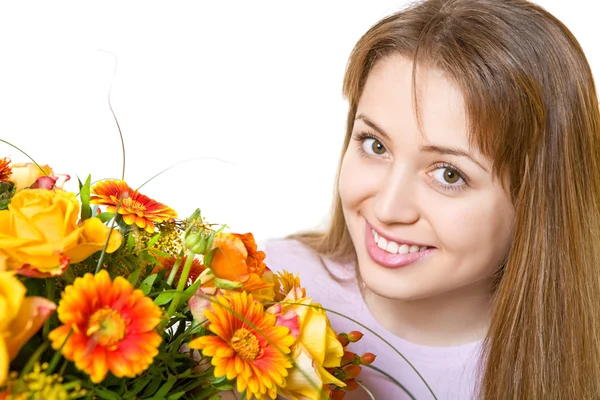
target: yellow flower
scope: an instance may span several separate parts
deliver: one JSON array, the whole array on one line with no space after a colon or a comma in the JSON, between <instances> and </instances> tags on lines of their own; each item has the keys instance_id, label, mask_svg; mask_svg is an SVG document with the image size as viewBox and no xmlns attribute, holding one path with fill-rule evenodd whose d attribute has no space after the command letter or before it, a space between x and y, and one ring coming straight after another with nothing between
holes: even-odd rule
<instances>
[{"instance_id":1,"label":"yellow flower","mask_svg":"<svg viewBox=\"0 0 600 400\"><path fill-rule=\"evenodd\" d=\"M210 322L208 329L216 335L201 336L188 344L190 349L202 349L204 356L212 357L211 363L215 366L214 374L217 378L225 376L229 379L236 379L238 392L246 392L247 399L251 400L254 396L259 400L270 398L275 399L277 395L277 386L284 386L288 370L292 365L287 356L294 341L287 328L275 325L276 317L270 314L265 313L263 305L255 300L252 295L242 291L242 293L233 293L229 296L217 296L210 310L204 312L206 317Z\"/></svg>"},{"instance_id":2,"label":"yellow flower","mask_svg":"<svg viewBox=\"0 0 600 400\"><path fill-rule=\"evenodd\" d=\"M3 271L0 265L0 387L6 381L10 361L17 355L19 350L39 329L48 317L56 308L55 304L43 297L25 297L26 289L14 276L14 272ZM0 256L0 264L4 262Z\"/></svg>"},{"instance_id":3,"label":"yellow flower","mask_svg":"<svg viewBox=\"0 0 600 400\"><path fill-rule=\"evenodd\" d=\"M135 288L125 279L119 276L112 282L106 270L101 270L97 275L87 274L83 277L77 278L73 284L65 288L58 309L58 316L63 325L53 330L48 336L52 343L52 347L58 351L65 342L62 352L66 359L74 361L76 367L88 374L94 384L103 381L110 370L116 377L134 377L147 369L157 354L162 338L155 330L161 319L161 309L149 298L144 296L141 290Z\"/></svg>"},{"instance_id":4,"label":"yellow flower","mask_svg":"<svg viewBox=\"0 0 600 400\"><path fill-rule=\"evenodd\" d=\"M59 275L72 263L78 263L103 248L111 229L106 226L97 218L89 218L80 225L77 223L80 207L79 203L74 194L60 190L28 189L17 193L12 199L7 210L0 210L0 252L7 256L8 269L17 270L20 274L37 277L54 276ZM122 238L118 231L112 230L107 250L109 254L119 248Z\"/></svg>"},{"instance_id":5,"label":"yellow flower","mask_svg":"<svg viewBox=\"0 0 600 400\"><path fill-rule=\"evenodd\" d=\"M292 277L289 273L285 272L279 276L279 280L285 283L285 288L289 291L285 299L280 303L270 307L267 312L277 315L278 324L289 327L297 332L296 337L297 344L292 348L292 356L296 365L290 372L287 380L287 384L280 394L285 398L290 400L305 399L319 399L324 385L333 384L344 388L345 384L329 373L326 368L339 367L344 350L331 326L326 314L319 303L313 303L311 298L305 297L305 290L299 286L299 279Z\"/></svg>"},{"instance_id":6,"label":"yellow flower","mask_svg":"<svg viewBox=\"0 0 600 400\"><path fill-rule=\"evenodd\" d=\"M11 165L12 173L10 179L15 185L17 193L18 192L32 185L39 177L46 176L50 176L53 174L53 170L47 165L43 165L39 167L33 163L19 163Z\"/></svg>"}]
</instances>

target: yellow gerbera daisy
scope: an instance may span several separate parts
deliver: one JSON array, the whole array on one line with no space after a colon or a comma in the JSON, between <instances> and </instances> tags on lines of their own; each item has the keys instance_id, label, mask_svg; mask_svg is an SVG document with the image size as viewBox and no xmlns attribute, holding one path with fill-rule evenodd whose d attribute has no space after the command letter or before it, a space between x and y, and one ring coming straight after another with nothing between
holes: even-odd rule
<instances>
[{"instance_id":1,"label":"yellow gerbera daisy","mask_svg":"<svg viewBox=\"0 0 600 400\"><path fill-rule=\"evenodd\" d=\"M217 335L208 335L200 337L190 342L189 347L193 349L201 349L204 356L212 357L212 363L215 367L214 376L219 377L225 376L229 379L236 379L238 392L246 392L246 397L250 400L254 396L259 400L270 398L275 399L277 395L277 387L285 386L285 379L292 364L287 355L295 341L288 328L275 325L276 317L265 312L262 304L254 300L253 295L242 292L224 296L218 296L211 309L204 311L205 316L210 322L208 329Z\"/></svg>"},{"instance_id":2,"label":"yellow gerbera daisy","mask_svg":"<svg viewBox=\"0 0 600 400\"><path fill-rule=\"evenodd\" d=\"M110 180L98 182L91 190L94 195L90 197L90 203L95 204L108 206L107 211L121 214L124 222L129 225L135 224L140 228L152 233L155 229L154 223L162 222L177 217L177 213L171 208L148 197L129 187L124 181Z\"/></svg>"}]
</instances>

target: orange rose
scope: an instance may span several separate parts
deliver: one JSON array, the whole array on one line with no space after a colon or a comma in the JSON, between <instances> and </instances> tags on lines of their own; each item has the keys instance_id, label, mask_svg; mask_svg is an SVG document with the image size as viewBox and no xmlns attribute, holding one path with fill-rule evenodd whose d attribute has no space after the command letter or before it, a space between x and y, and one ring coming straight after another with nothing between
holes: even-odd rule
<instances>
[{"instance_id":1,"label":"orange rose","mask_svg":"<svg viewBox=\"0 0 600 400\"><path fill-rule=\"evenodd\" d=\"M252 293L256 297L260 299L272 299L274 295L272 275L265 265L264 260L266 256L264 252L257 250L257 246L251 233L242 234L224 233L218 233L213 242L213 249L216 249L215 253L210 264L210 268L217 278L233 282L238 282L242 284L242 290Z\"/></svg>"}]
</instances>

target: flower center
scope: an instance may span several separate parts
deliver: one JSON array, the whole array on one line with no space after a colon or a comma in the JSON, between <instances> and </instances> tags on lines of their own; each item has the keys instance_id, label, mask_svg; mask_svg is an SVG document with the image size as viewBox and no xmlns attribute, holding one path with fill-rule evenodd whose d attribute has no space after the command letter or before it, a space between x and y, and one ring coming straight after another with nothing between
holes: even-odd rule
<instances>
[{"instance_id":1,"label":"flower center","mask_svg":"<svg viewBox=\"0 0 600 400\"><path fill-rule=\"evenodd\" d=\"M124 338L126 325L121 315L116 311L108 307L104 307L93 314L89 320L87 335L92 337L99 345L106 347L114 346Z\"/></svg>"},{"instance_id":2,"label":"flower center","mask_svg":"<svg viewBox=\"0 0 600 400\"><path fill-rule=\"evenodd\" d=\"M230 345L233 350L240 356L244 359L248 361L252 361L256 359L261 350L259 344L258 340L253 333L248 330L244 328L239 328L241 329L236 330L233 336L230 341Z\"/></svg>"}]
</instances>

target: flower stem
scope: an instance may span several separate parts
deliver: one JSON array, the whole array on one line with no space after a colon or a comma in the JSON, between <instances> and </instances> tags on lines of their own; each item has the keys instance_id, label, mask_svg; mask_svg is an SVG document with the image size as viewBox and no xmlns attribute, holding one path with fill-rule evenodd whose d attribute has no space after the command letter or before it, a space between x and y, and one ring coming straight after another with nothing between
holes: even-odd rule
<instances>
[{"instance_id":1,"label":"flower stem","mask_svg":"<svg viewBox=\"0 0 600 400\"><path fill-rule=\"evenodd\" d=\"M73 329L71 329L67 335L67 336L61 345L60 349L59 349L54 353L52 358L46 371L48 375L52 374L62 355L62 350L64 346L69 339L72 333L73 333Z\"/></svg>"},{"instance_id":2,"label":"flower stem","mask_svg":"<svg viewBox=\"0 0 600 400\"><path fill-rule=\"evenodd\" d=\"M98 261L97 266L94 274L98 274L102 265L102 262L106 253L106 250L109 244L110 238L118 216L117 212L121 201L117 204L117 208L115 211L115 218L113 218L108 235Z\"/></svg>"},{"instance_id":3,"label":"flower stem","mask_svg":"<svg viewBox=\"0 0 600 400\"><path fill-rule=\"evenodd\" d=\"M178 256L172 268L171 269L167 282L168 285L171 286L178 271L182 261L183 257L183 251L181 251Z\"/></svg>"},{"instance_id":4,"label":"flower stem","mask_svg":"<svg viewBox=\"0 0 600 400\"><path fill-rule=\"evenodd\" d=\"M185 285L187 281L190 270L196 254L190 251L188 255L181 275L178 284L177 288L177 292L174 297L174 298L169 307L168 312L168 316L171 317L175 311L176 311L182 296Z\"/></svg>"}]
</instances>

